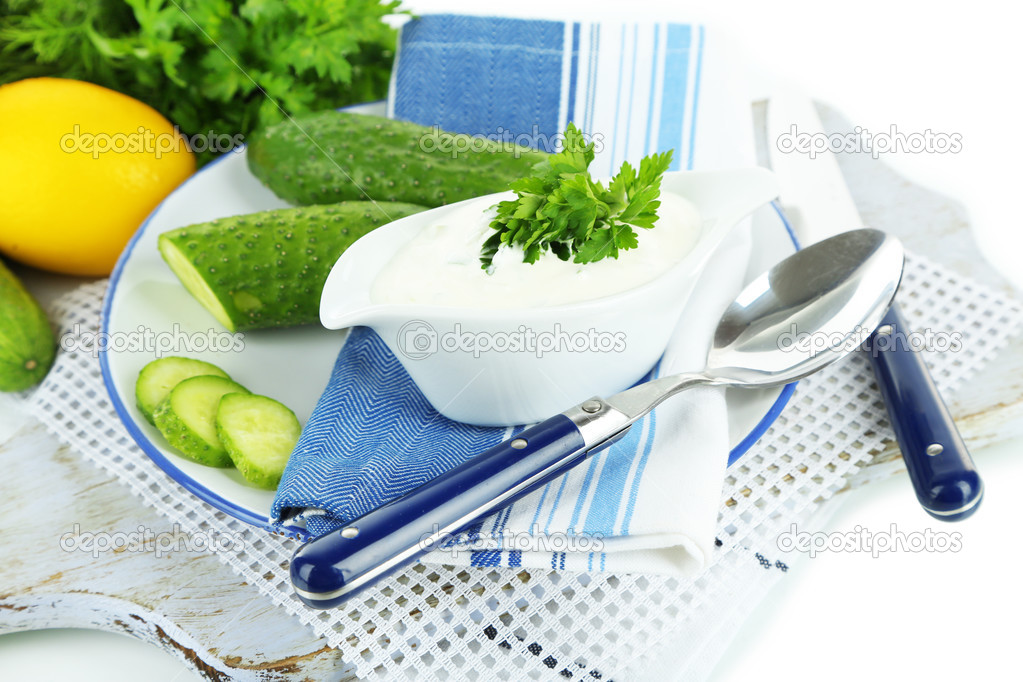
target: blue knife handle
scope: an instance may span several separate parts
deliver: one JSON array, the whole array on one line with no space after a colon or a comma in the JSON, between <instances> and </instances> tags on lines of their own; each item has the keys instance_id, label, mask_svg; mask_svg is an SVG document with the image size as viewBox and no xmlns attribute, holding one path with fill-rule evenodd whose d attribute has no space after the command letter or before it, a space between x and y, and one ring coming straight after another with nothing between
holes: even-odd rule
<instances>
[{"instance_id":1,"label":"blue knife handle","mask_svg":"<svg viewBox=\"0 0 1023 682\"><path fill-rule=\"evenodd\" d=\"M977 509L983 494L982 482L961 436L931 377L921 354L910 347L909 328L897 307L893 305L867 344L867 349L884 402L919 502L928 513L939 520L954 521L968 517Z\"/></svg>"},{"instance_id":2,"label":"blue knife handle","mask_svg":"<svg viewBox=\"0 0 1023 682\"><path fill-rule=\"evenodd\" d=\"M352 521L345 526L308 542L297 550L291 562L290 573L296 593L303 602L314 608L329 608L342 603L384 577L411 563L484 516L504 507L562 474L623 435L624 431L588 450L576 423L560 413L452 469L404 495Z\"/></svg>"}]
</instances>

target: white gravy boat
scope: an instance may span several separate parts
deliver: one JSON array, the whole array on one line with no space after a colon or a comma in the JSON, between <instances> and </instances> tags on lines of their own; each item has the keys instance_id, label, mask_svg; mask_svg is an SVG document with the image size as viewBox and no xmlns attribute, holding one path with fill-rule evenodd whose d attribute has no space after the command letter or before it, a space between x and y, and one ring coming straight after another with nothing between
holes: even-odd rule
<instances>
[{"instance_id":1,"label":"white gravy boat","mask_svg":"<svg viewBox=\"0 0 1023 682\"><path fill-rule=\"evenodd\" d=\"M358 240L338 260L327 279L321 299L320 314L322 324L332 330L364 325L373 329L392 350L430 403L443 415L454 420L477 425L502 426L535 423L595 395L609 395L629 387L647 374L662 354L698 278L713 252L742 218L779 195L775 175L762 167L737 170L704 172L682 171L664 173L661 192L679 194L694 204L701 214L700 233L689 253L665 273L644 285L603 298L558 306L518 309L484 309L412 304L373 303L370 292L377 277L393 256L425 226L438 222L461 204L452 204L402 218L377 229ZM460 350L442 342L447 334L485 334L498 339L521 333L522 326L549 340L560 334L562 340L595 331L620 333L625 341L613 350L566 348L566 342L550 352ZM513 196L509 193L492 194L493 204Z\"/></svg>"}]
</instances>

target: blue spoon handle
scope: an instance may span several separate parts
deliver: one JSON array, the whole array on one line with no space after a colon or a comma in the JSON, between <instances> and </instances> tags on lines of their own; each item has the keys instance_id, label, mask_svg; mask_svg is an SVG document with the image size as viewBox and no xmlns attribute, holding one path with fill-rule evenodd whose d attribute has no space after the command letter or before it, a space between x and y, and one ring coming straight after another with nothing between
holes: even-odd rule
<instances>
[{"instance_id":1,"label":"blue spoon handle","mask_svg":"<svg viewBox=\"0 0 1023 682\"><path fill-rule=\"evenodd\" d=\"M296 593L303 602L314 608L330 608L347 600L359 592L414 561L482 517L506 506L564 473L623 435L624 431L589 448L575 421L560 413L452 469L404 495L352 521L348 525L313 540L299 548L292 559L290 573Z\"/></svg>"},{"instance_id":2,"label":"blue spoon handle","mask_svg":"<svg viewBox=\"0 0 1023 682\"><path fill-rule=\"evenodd\" d=\"M963 440L931 377L921 354L910 346L910 330L897 306L893 305L869 341L867 349L884 402L919 502L928 513L941 520L954 521L966 518L978 508L983 492L983 485Z\"/></svg>"}]
</instances>

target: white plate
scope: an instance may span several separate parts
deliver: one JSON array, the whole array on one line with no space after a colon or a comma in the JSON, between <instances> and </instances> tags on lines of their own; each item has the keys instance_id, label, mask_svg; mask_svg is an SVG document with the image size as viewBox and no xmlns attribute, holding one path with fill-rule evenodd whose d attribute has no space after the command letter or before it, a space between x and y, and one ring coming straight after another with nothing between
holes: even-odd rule
<instances>
[{"instance_id":1,"label":"white plate","mask_svg":"<svg viewBox=\"0 0 1023 682\"><path fill-rule=\"evenodd\" d=\"M328 379L343 340L342 333L311 326L290 329L246 332L242 350L201 350L199 336L218 335L220 345L230 346L227 332L185 290L160 257L157 248L157 235L171 229L218 218L287 206L249 173L243 149L212 162L174 191L148 218L128 245L112 275L102 315L102 332L138 335L140 328L154 334L190 334L191 349L179 346L170 354L194 357L214 363L255 393L268 395L291 407L305 424ZM248 486L235 469L206 468L175 453L135 407L134 382L141 368L156 357L156 353L109 350L100 354L103 377L116 410L133 438L150 458L180 484L211 505L245 522L270 529L269 514L274 493ZM730 427L731 462L745 453L780 413L792 392L791 386L784 389L727 391ZM765 206L754 218L754 255L748 271L748 280L794 250L794 240L779 212ZM383 104L369 104L351 110L382 115Z\"/></svg>"}]
</instances>

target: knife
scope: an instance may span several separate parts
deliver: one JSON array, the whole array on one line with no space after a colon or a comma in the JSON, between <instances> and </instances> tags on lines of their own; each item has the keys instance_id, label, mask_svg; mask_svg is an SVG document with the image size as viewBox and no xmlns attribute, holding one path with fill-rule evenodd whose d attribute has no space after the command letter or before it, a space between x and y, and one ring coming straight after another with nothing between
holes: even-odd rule
<instances>
[{"instance_id":1,"label":"knife","mask_svg":"<svg viewBox=\"0 0 1023 682\"><path fill-rule=\"evenodd\" d=\"M918 500L927 514L944 521L963 520L976 511L983 496L983 484L962 438L936 387L920 352L914 351L909 343L911 333L896 302L865 345L884 402ZM823 144L826 134L814 104L809 98L787 92L771 97L767 107L767 144L770 163L779 180L781 204L798 238L806 245L847 230L864 227L848 189L834 153Z\"/></svg>"}]
</instances>

